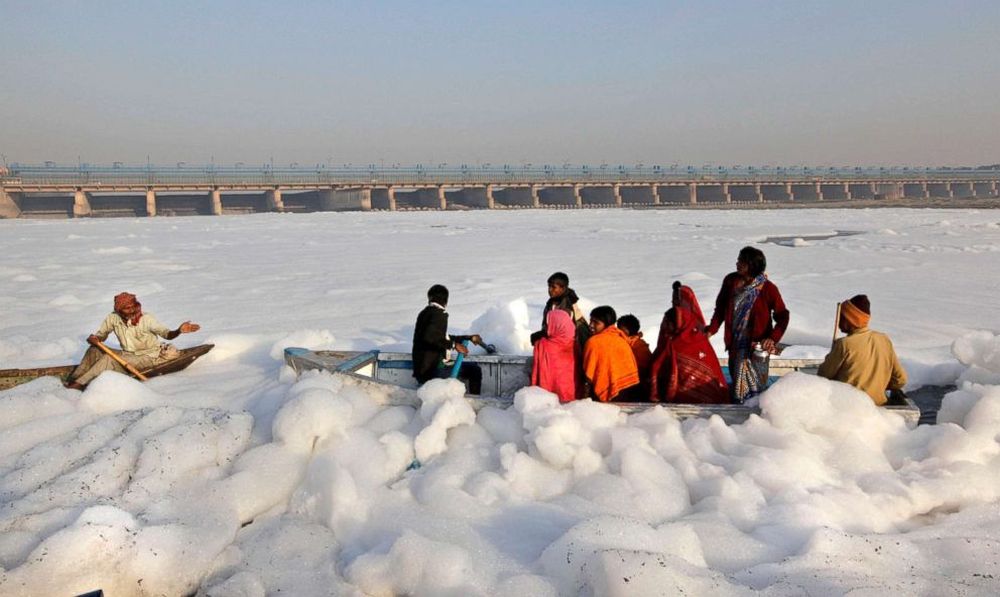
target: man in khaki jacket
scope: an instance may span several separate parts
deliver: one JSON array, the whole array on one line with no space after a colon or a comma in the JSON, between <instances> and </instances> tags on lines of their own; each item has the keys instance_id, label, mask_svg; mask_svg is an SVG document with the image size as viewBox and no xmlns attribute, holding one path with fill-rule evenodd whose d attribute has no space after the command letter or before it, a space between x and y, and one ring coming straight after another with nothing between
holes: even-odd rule
<instances>
[{"instance_id":1,"label":"man in khaki jacket","mask_svg":"<svg viewBox=\"0 0 1000 597\"><path fill-rule=\"evenodd\" d=\"M123 349L113 351L140 371L147 369L177 357L179 351L171 345L161 343L160 338L171 340L183 333L197 332L200 328L197 324L186 321L175 330L171 330L162 324L150 313L144 313L135 295L125 292L115 295L113 312L107 316L96 333L88 337L87 341L91 344L80 363L72 372L66 384L67 388L80 390L101 373L109 370L126 371L121 365L95 346L97 341L103 342L113 331Z\"/></svg>"},{"instance_id":2,"label":"man in khaki jacket","mask_svg":"<svg viewBox=\"0 0 1000 597\"><path fill-rule=\"evenodd\" d=\"M868 394L877 405L881 406L887 403L887 389L893 402L901 401L905 396L902 391L907 381L907 376L899 361L889 337L884 334L869 329L870 313L870 303L867 295L857 295L840 304L839 329L848 335L836 340L818 371L819 376L853 385Z\"/></svg>"}]
</instances>

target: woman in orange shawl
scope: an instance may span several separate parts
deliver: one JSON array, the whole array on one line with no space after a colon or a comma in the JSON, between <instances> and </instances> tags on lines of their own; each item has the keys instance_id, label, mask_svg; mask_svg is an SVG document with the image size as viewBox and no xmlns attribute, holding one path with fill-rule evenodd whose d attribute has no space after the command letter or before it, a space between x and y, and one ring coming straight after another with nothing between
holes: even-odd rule
<instances>
[{"instance_id":1,"label":"woman in orange shawl","mask_svg":"<svg viewBox=\"0 0 1000 597\"><path fill-rule=\"evenodd\" d=\"M705 323L698 301L692 289L675 281L673 288L672 308L665 313L651 367L650 401L713 404L729 403L728 389L717 357L704 331Z\"/></svg>"},{"instance_id":2,"label":"woman in orange shawl","mask_svg":"<svg viewBox=\"0 0 1000 597\"><path fill-rule=\"evenodd\" d=\"M576 327L572 317L564 309L554 308L546 313L546 334L535 342L532 368L531 383L557 395L562 404L575 400L577 395L576 378L576 358L575 353Z\"/></svg>"}]
</instances>

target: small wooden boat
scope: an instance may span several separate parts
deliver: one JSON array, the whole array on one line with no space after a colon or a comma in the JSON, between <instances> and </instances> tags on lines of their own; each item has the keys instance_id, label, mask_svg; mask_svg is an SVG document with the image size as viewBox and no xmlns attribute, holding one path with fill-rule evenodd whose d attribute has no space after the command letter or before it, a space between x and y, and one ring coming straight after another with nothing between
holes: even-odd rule
<instances>
[{"instance_id":1,"label":"small wooden boat","mask_svg":"<svg viewBox=\"0 0 1000 597\"><path fill-rule=\"evenodd\" d=\"M31 381L40 377L51 376L59 377L64 382L77 365L65 365L28 369L12 369L0 370L0 391L8 389ZM214 348L214 344L206 344L180 350L180 355L176 358L141 372L148 378L156 377L183 370L189 366L196 360Z\"/></svg>"},{"instance_id":2,"label":"small wooden boat","mask_svg":"<svg viewBox=\"0 0 1000 597\"><path fill-rule=\"evenodd\" d=\"M408 353L372 351L314 351L302 348L285 348L285 361L298 375L307 370L320 370L349 376L363 382L401 389L386 393L385 404L419 405L416 395L417 382L412 376L412 356ZM509 407L517 390L530 385L531 357L515 355L468 355L464 361L479 364L483 374L481 394L466 396L476 410L488 405L504 408ZM742 423L752 414L760 414L759 408L744 405L730 404L717 405L658 403L680 419L718 415L728 424ZM818 359L787 359L773 358L770 363L771 384L780 377L794 371L815 374L822 361ZM920 410L912 400L907 399L906 404L883 407L903 417L910 428L916 425L920 417ZM657 403L641 402L612 402L627 413L639 412L654 407ZM724 372L728 369L723 361L722 365Z\"/></svg>"}]
</instances>

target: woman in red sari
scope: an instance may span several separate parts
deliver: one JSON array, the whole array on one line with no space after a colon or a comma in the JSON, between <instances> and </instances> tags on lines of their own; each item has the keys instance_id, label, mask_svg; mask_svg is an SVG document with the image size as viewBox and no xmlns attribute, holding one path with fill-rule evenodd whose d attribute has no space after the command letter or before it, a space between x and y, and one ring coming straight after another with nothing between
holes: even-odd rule
<instances>
[{"instance_id":1,"label":"woman in red sari","mask_svg":"<svg viewBox=\"0 0 1000 597\"><path fill-rule=\"evenodd\" d=\"M531 383L557 395L561 403L571 402L577 398L576 349L576 327L572 317L564 309L554 308L546 313L546 335L535 342L532 369Z\"/></svg>"},{"instance_id":2,"label":"woman in red sari","mask_svg":"<svg viewBox=\"0 0 1000 597\"><path fill-rule=\"evenodd\" d=\"M705 323L698 301L692 289L675 281L673 288L673 307L665 313L651 367L650 401L710 404L729 403L729 392L717 357L704 331Z\"/></svg>"}]
</instances>

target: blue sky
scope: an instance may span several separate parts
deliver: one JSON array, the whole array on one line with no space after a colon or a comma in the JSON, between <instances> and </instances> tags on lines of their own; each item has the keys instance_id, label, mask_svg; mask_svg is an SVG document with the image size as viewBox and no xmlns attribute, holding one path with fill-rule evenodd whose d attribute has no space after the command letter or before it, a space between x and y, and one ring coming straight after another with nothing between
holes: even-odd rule
<instances>
[{"instance_id":1,"label":"blue sky","mask_svg":"<svg viewBox=\"0 0 1000 597\"><path fill-rule=\"evenodd\" d=\"M0 0L0 151L11 161L108 162L232 162L385 163L620 163L874 165L1000 163L1000 2L981 0L941 2L881 0L858 1L544 2L27 2Z\"/></svg>"}]
</instances>

